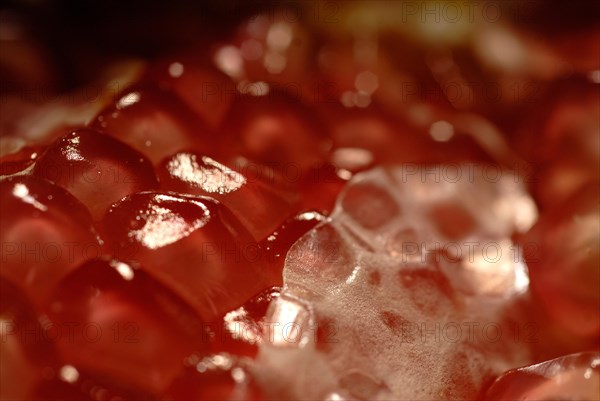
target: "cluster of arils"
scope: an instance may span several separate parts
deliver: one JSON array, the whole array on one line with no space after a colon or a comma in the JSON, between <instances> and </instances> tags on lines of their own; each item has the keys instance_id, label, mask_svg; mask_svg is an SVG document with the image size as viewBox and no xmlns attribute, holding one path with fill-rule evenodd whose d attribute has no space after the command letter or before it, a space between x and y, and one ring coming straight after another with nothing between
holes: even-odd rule
<instances>
[{"instance_id":1,"label":"cluster of arils","mask_svg":"<svg viewBox=\"0 0 600 401\"><path fill-rule=\"evenodd\" d=\"M352 34L288 20L285 13L267 13L244 22L226 41L145 64L135 64L102 87L93 100L68 98L37 107L8 97L6 106L16 114L0 121L0 187L2 266L0 271L1 399L163 399L167 400L291 398L350 399L475 399L593 399L598 396L600 364L599 270L599 71L582 62L569 64L560 45L546 46L506 26L474 25L490 48L474 40L471 50L429 45L392 29L379 33L366 21ZM514 50L512 64L496 58L504 47ZM503 94L490 101L489 86ZM539 63L538 58L555 63L551 69ZM476 86L473 77L489 84Z\"/></svg>"}]
</instances>

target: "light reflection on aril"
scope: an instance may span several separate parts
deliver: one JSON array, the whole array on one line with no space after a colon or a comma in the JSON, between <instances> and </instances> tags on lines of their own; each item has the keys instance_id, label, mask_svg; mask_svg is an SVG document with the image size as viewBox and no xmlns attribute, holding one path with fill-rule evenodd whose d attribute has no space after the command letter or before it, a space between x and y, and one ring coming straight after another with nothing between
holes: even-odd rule
<instances>
[{"instance_id":1,"label":"light reflection on aril","mask_svg":"<svg viewBox=\"0 0 600 401\"><path fill-rule=\"evenodd\" d=\"M198 163L196 155L187 153L178 153L167 163L166 168L172 176L181 180L210 194L215 193L222 195L235 191L246 184L246 179L240 174L206 156L202 156L201 160L202 166Z\"/></svg>"},{"instance_id":2,"label":"light reflection on aril","mask_svg":"<svg viewBox=\"0 0 600 401\"><path fill-rule=\"evenodd\" d=\"M258 244L235 216L224 206L213 198L170 193L140 192L129 196L116 203L107 213L101 224L103 237L106 241L104 246L107 253L117 256L125 262L143 266L149 274L191 304L202 317L208 321L243 304L248 298L265 287L264 277Z\"/></svg>"}]
</instances>

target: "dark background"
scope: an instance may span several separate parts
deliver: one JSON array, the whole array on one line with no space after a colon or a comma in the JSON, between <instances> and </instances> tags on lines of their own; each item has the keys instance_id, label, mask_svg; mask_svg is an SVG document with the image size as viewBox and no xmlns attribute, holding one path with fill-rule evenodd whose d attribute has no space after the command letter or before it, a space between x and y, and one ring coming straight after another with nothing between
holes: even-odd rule
<instances>
[{"instance_id":1,"label":"dark background","mask_svg":"<svg viewBox=\"0 0 600 401\"><path fill-rule=\"evenodd\" d=\"M99 0L65 1L55 0L14 0L0 2L0 24L16 23L23 28L27 39L42 48L47 58L48 67L54 70L53 90L60 91L70 90L92 79L106 64L124 57L138 57L150 59L169 52L173 52L225 37L241 21L258 12L278 7L295 6L312 0L225 0L133 1ZM600 24L600 1L590 0L567 1L563 0L525 0L521 2L510 1L510 7L521 7L525 11L520 15L532 14L533 18L514 22L522 28L533 32L549 40L556 36L588 29L592 26ZM2 92L22 89L23 83L15 82L13 77L0 66ZM499 4L506 6L509 2L499 0ZM12 50L3 46L2 52L8 52Z\"/></svg>"}]
</instances>

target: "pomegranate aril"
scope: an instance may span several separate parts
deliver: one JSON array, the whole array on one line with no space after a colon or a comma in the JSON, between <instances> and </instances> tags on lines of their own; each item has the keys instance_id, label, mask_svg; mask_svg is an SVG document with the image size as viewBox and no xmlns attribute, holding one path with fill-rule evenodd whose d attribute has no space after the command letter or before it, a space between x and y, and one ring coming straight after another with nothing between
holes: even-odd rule
<instances>
[{"instance_id":1,"label":"pomegranate aril","mask_svg":"<svg viewBox=\"0 0 600 401\"><path fill-rule=\"evenodd\" d=\"M188 301L207 321L243 304L247 298L263 288L264 275L258 245L250 234L232 214L222 205L209 197L196 197L166 193L143 192L128 196L110 208L102 224L107 251L126 261L138 263L146 267L148 272Z\"/></svg>"},{"instance_id":2,"label":"pomegranate aril","mask_svg":"<svg viewBox=\"0 0 600 401\"><path fill-rule=\"evenodd\" d=\"M409 162L417 160L425 153L424 139L417 136L414 129L387 115L376 106L372 106L366 109L347 108L339 104L327 104L319 110L328 123L334 143L334 149L359 149L363 151L363 158L367 159L365 164L376 163L392 163Z\"/></svg>"},{"instance_id":3,"label":"pomegranate aril","mask_svg":"<svg viewBox=\"0 0 600 401\"><path fill-rule=\"evenodd\" d=\"M195 152L179 152L162 163L159 169L159 175L163 189L195 195L201 195L213 197L228 207L231 211L250 232L256 240L262 240L283 221L292 214L296 207L296 197L292 190L277 190L273 182L269 183L260 177L254 176L250 170L233 170L213 159ZM249 171L241 174L240 171Z\"/></svg>"},{"instance_id":4,"label":"pomegranate aril","mask_svg":"<svg viewBox=\"0 0 600 401\"><path fill-rule=\"evenodd\" d=\"M312 56L314 44L310 33L298 20L297 16L291 17L287 10L279 9L262 14L255 15L241 24L233 37L228 43L224 44L215 51L213 59L216 65L222 70L242 84L249 82L265 81L291 92L300 92L307 97L312 96L313 92L309 86L312 67ZM230 60L238 61L235 65Z\"/></svg>"},{"instance_id":5,"label":"pomegranate aril","mask_svg":"<svg viewBox=\"0 0 600 401\"><path fill-rule=\"evenodd\" d=\"M330 214L333 209L338 196L352 175L349 171L337 168L335 165L327 163L315 168L309 169L298 186L302 195L301 210L316 210L325 215Z\"/></svg>"},{"instance_id":6,"label":"pomegranate aril","mask_svg":"<svg viewBox=\"0 0 600 401\"><path fill-rule=\"evenodd\" d=\"M169 90L177 94L188 107L196 113L213 128L217 128L221 124L226 113L236 94L236 85L230 78L201 56L197 57L188 55L170 57L151 65L142 79L158 86L162 89Z\"/></svg>"},{"instance_id":7,"label":"pomegranate aril","mask_svg":"<svg viewBox=\"0 0 600 401\"><path fill-rule=\"evenodd\" d=\"M44 148L41 146L24 146L16 152L0 156L0 176L7 176L23 172L34 164L41 154Z\"/></svg>"},{"instance_id":8,"label":"pomegranate aril","mask_svg":"<svg viewBox=\"0 0 600 401\"><path fill-rule=\"evenodd\" d=\"M59 363L50 337L45 335L43 329L38 320L38 314L27 298L24 292L11 282L0 277L0 333L2 337L0 343L0 391L0 399L5 400L28 399L44 399L35 393L36 387L42 385Z\"/></svg>"},{"instance_id":9,"label":"pomegranate aril","mask_svg":"<svg viewBox=\"0 0 600 401\"><path fill-rule=\"evenodd\" d=\"M600 171L596 169L590 169L590 166L580 159L574 159L567 154L560 156L534 173L530 168L531 174L529 181L532 186L532 193L542 209L549 210L559 204L562 204L580 189L591 182L600 181Z\"/></svg>"},{"instance_id":10,"label":"pomegranate aril","mask_svg":"<svg viewBox=\"0 0 600 401\"><path fill-rule=\"evenodd\" d=\"M152 278L142 268L135 268L117 260L93 259L81 265L61 282L47 304L46 313L53 325L63 331L70 326L72 331L69 336L61 335L56 342L64 363L84 369L92 375L118 382L128 383L149 393L160 394L183 367L183 359L194 351L203 352L207 345L202 340L204 336L204 326L190 307L173 293ZM157 355L156 350L170 350Z\"/></svg>"},{"instance_id":11,"label":"pomegranate aril","mask_svg":"<svg viewBox=\"0 0 600 401\"><path fill-rule=\"evenodd\" d=\"M282 288L276 287L270 287L254 296L245 303L242 307L244 310L243 319L249 322L260 322L265 317L269 303L279 296Z\"/></svg>"},{"instance_id":12,"label":"pomegranate aril","mask_svg":"<svg viewBox=\"0 0 600 401\"><path fill-rule=\"evenodd\" d=\"M37 162L33 172L34 176L44 178L66 189L86 205L95 221L100 220L112 203L132 193L147 190L156 189L158 185L151 163L140 153L121 142L107 135L101 134L89 129L79 129L60 139L50 146Z\"/></svg>"},{"instance_id":13,"label":"pomegranate aril","mask_svg":"<svg viewBox=\"0 0 600 401\"><path fill-rule=\"evenodd\" d=\"M128 383L123 384L121 378L108 377L90 373L73 365L65 364L57 368L52 378L44 381L36 388L36 399L45 400L68 401L131 400L151 400L156 398L150 393L133 387Z\"/></svg>"},{"instance_id":14,"label":"pomegranate aril","mask_svg":"<svg viewBox=\"0 0 600 401\"><path fill-rule=\"evenodd\" d=\"M372 96L382 85L386 77L382 75L383 71L378 67L377 59L382 56L384 52L372 52L366 48L371 45L376 46L374 34L366 33L356 38L348 37L342 40L333 41L319 47L318 52L318 80L326 85L322 87L328 90L330 98L355 109L361 109L370 106L372 100Z\"/></svg>"},{"instance_id":15,"label":"pomegranate aril","mask_svg":"<svg viewBox=\"0 0 600 401\"><path fill-rule=\"evenodd\" d=\"M18 32L18 34L3 37L3 53L0 59L0 71L2 75L2 88L3 94L12 92L24 97L28 93L37 93L42 87L47 93L52 93L57 89L58 81L56 60L47 47L43 45L43 39L33 33L28 25L24 14L18 13L14 10L7 10L2 23L3 29L9 32Z\"/></svg>"},{"instance_id":16,"label":"pomegranate aril","mask_svg":"<svg viewBox=\"0 0 600 401\"><path fill-rule=\"evenodd\" d=\"M537 364L508 371L496 380L486 393L486 400L504 401L535 400L541 401L553 399L590 401L598 399L600 392L600 352L584 352L565 356Z\"/></svg>"},{"instance_id":17,"label":"pomegranate aril","mask_svg":"<svg viewBox=\"0 0 600 401\"><path fill-rule=\"evenodd\" d=\"M212 401L217 400L262 400L264 396L254 381L243 361L226 353L211 355L203 358L195 355L190 356L186 361L188 365L184 373L177 378L163 396L163 399L177 401L202 400Z\"/></svg>"},{"instance_id":18,"label":"pomegranate aril","mask_svg":"<svg viewBox=\"0 0 600 401\"><path fill-rule=\"evenodd\" d=\"M270 287L253 296L240 307L227 313L209 324L211 343L211 350L215 353L224 352L238 356L256 357L258 346L263 340L263 320L270 302L280 294L282 288L276 287Z\"/></svg>"},{"instance_id":19,"label":"pomegranate aril","mask_svg":"<svg viewBox=\"0 0 600 401\"><path fill-rule=\"evenodd\" d=\"M4 213L0 222L0 232L2 239L2 267L0 274L10 278L23 287L36 303L44 298L47 294L60 279L85 259L100 255L101 249L96 234L92 226L91 216L84 206L67 191L47 181L27 176L19 176L0 181L0 208L10 213Z\"/></svg>"},{"instance_id":20,"label":"pomegranate aril","mask_svg":"<svg viewBox=\"0 0 600 401\"><path fill-rule=\"evenodd\" d=\"M559 155L572 155L586 162L590 168L596 167L600 159L599 140L597 133L600 128L600 101L597 95L597 84L589 83L582 80L565 80L555 85L550 89L544 102L544 107L539 107L535 110L523 129L537 128L533 131L524 133L523 138L518 138L523 142L522 146L527 157L537 163L544 164L550 162Z\"/></svg>"},{"instance_id":21,"label":"pomegranate aril","mask_svg":"<svg viewBox=\"0 0 600 401\"><path fill-rule=\"evenodd\" d=\"M526 250L525 254L532 279L532 292L550 316L573 335L590 338L596 338L600 332L600 279L597 274L600 261L598 242L600 238L600 214L599 210L600 194L598 183L591 183L577 192L564 202L547 211L522 241Z\"/></svg>"},{"instance_id":22,"label":"pomegranate aril","mask_svg":"<svg viewBox=\"0 0 600 401\"><path fill-rule=\"evenodd\" d=\"M191 148L206 152L215 148L215 140L206 124L174 94L149 85L137 85L129 88L121 93L118 100L99 114L93 122L92 125L126 143L149 158L154 165L158 164L161 160L180 150Z\"/></svg>"},{"instance_id":23,"label":"pomegranate aril","mask_svg":"<svg viewBox=\"0 0 600 401\"><path fill-rule=\"evenodd\" d=\"M265 253L266 263L268 267L267 272L267 281L272 284L279 286L283 285L283 281L282 272L286 255L291 246L303 235L319 223L326 220L326 217L315 211L301 213L286 221L276 230L270 235L262 241L259 244Z\"/></svg>"},{"instance_id":24,"label":"pomegranate aril","mask_svg":"<svg viewBox=\"0 0 600 401\"><path fill-rule=\"evenodd\" d=\"M326 128L312 110L302 103L295 97L266 87L256 86L259 93L239 95L233 103L225 119L223 130L225 136L223 152L234 156L241 155L255 162L266 164L282 171L289 168L303 175L311 168L322 164L326 159L330 146Z\"/></svg>"},{"instance_id":25,"label":"pomegranate aril","mask_svg":"<svg viewBox=\"0 0 600 401\"><path fill-rule=\"evenodd\" d=\"M600 130L600 102L597 95L597 84L587 82L582 79L567 79L551 85L544 95L544 101L528 113L528 117L520 128L517 144L521 152L530 163L533 171L532 191L543 208L553 207L567 199L588 181L599 180L600 147L598 131Z\"/></svg>"}]
</instances>

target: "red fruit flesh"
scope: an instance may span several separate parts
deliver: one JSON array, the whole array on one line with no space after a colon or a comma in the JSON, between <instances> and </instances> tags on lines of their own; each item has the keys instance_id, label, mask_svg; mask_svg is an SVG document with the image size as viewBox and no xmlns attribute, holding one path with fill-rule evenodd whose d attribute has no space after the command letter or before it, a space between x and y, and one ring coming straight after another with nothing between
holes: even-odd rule
<instances>
[{"instance_id":1,"label":"red fruit flesh","mask_svg":"<svg viewBox=\"0 0 600 401\"><path fill-rule=\"evenodd\" d=\"M590 7L549 7L536 14L546 21L523 24L529 7L503 5L500 23L463 24L450 16L465 7L359 2L316 2L269 7L245 4L232 10L229 0L206 6L143 7L135 25L113 14L109 38L94 33L92 51L86 39L41 41L69 59L59 62L34 43L49 29L60 39L72 34L36 18L30 28L28 7L0 9L0 43L12 45L0 55L1 99L0 136L0 401L27 400L115 401L125 400L316 399L332 401L380 399L599 400L600 388L600 190L600 64L600 32ZM58 25L73 27L64 10L43 8ZM82 19L93 32L106 7ZM432 24L436 10L457 24ZM125 53L157 61L119 61ZM62 65L45 78L41 70Z\"/></svg>"},{"instance_id":2,"label":"red fruit flesh","mask_svg":"<svg viewBox=\"0 0 600 401\"><path fill-rule=\"evenodd\" d=\"M294 97L263 87L257 86L256 95L249 94L239 95L232 105L224 121L223 132L225 136L224 152L234 156L241 155L253 161L272 166L277 170L293 169L303 175L307 173L310 168L322 164L325 160L330 147L330 141L325 127L314 113Z\"/></svg>"},{"instance_id":3,"label":"red fruit flesh","mask_svg":"<svg viewBox=\"0 0 600 401\"><path fill-rule=\"evenodd\" d=\"M188 107L203 118L211 127L216 128L221 124L225 115L237 92L234 82L225 74L203 59L187 55L183 55L162 60L151 66L142 79L158 86L163 89L176 93Z\"/></svg>"},{"instance_id":4,"label":"red fruit flesh","mask_svg":"<svg viewBox=\"0 0 600 401\"><path fill-rule=\"evenodd\" d=\"M113 206L108 212L102 224L107 249L119 258L145 266L149 272L189 302L207 320L239 306L253 294L263 288L263 271L258 246L249 233L225 207L211 198L148 192L128 196Z\"/></svg>"},{"instance_id":5,"label":"red fruit flesh","mask_svg":"<svg viewBox=\"0 0 600 401\"><path fill-rule=\"evenodd\" d=\"M252 297L240 307L227 313L226 314L210 324L211 334L211 349L213 353L225 352L233 355L255 357L258 351L258 346L263 340L263 329L264 319L270 302L280 294L282 288L276 287L270 287Z\"/></svg>"},{"instance_id":6,"label":"red fruit flesh","mask_svg":"<svg viewBox=\"0 0 600 401\"><path fill-rule=\"evenodd\" d=\"M286 221L275 231L260 243L261 248L265 251L266 262L268 266L267 273L268 277L267 279L269 283L279 286L283 285L282 274L286 255L291 246L303 235L319 223L327 218L316 211L302 213Z\"/></svg>"},{"instance_id":7,"label":"red fruit flesh","mask_svg":"<svg viewBox=\"0 0 600 401\"><path fill-rule=\"evenodd\" d=\"M532 293L551 317L572 334L585 338L596 338L600 332L600 317L598 313L600 300L600 278L597 273L600 262L600 255L598 245L599 239L600 211L599 213L600 195L598 184L592 183L580 190L563 203L557 205L542 216L539 221L524 238L525 255L530 270Z\"/></svg>"},{"instance_id":8,"label":"red fruit flesh","mask_svg":"<svg viewBox=\"0 0 600 401\"><path fill-rule=\"evenodd\" d=\"M195 152L180 152L171 157L162 164L159 170L159 175L164 189L195 195L211 196L224 204L237 217L257 241L263 239L288 217L290 216L296 207L294 194L290 191L278 190L265 180L252 174L250 168L239 171L233 170L213 159Z\"/></svg>"},{"instance_id":9,"label":"red fruit flesh","mask_svg":"<svg viewBox=\"0 0 600 401\"><path fill-rule=\"evenodd\" d=\"M24 293L16 285L0 277L0 332L1 336L0 349L0 399L4 400L31 399L44 399L35 394L35 389L49 377L58 364L58 360L51 341L44 333L36 312Z\"/></svg>"},{"instance_id":10,"label":"red fruit flesh","mask_svg":"<svg viewBox=\"0 0 600 401\"><path fill-rule=\"evenodd\" d=\"M85 259L99 255L101 251L89 213L81 203L65 190L47 181L25 176L0 180L0 204L2 211L2 218L0 222L0 232L2 240L2 267L0 274L9 278L23 287L36 302L44 298L59 280Z\"/></svg>"},{"instance_id":11,"label":"red fruit flesh","mask_svg":"<svg viewBox=\"0 0 600 401\"><path fill-rule=\"evenodd\" d=\"M39 146L27 146L14 153L8 154L0 157L0 176L7 176L22 172L33 165L43 151L43 147Z\"/></svg>"},{"instance_id":12,"label":"red fruit flesh","mask_svg":"<svg viewBox=\"0 0 600 401\"><path fill-rule=\"evenodd\" d=\"M166 399L175 401L204 400L210 401L217 400L256 400L263 399L263 395L249 374L242 361L225 353L211 355L205 358L193 357L187 359L188 366L183 374L175 380L165 394Z\"/></svg>"},{"instance_id":13,"label":"red fruit flesh","mask_svg":"<svg viewBox=\"0 0 600 401\"><path fill-rule=\"evenodd\" d=\"M337 197L352 174L348 171L336 168L336 166L331 164L325 164L316 168L310 169L301 182L299 186L303 198L301 210L316 210L325 215L329 215L333 211Z\"/></svg>"},{"instance_id":14,"label":"red fruit flesh","mask_svg":"<svg viewBox=\"0 0 600 401\"><path fill-rule=\"evenodd\" d=\"M158 164L162 159L180 150L190 148L206 152L214 149L214 141L209 130L204 122L194 113L176 96L170 92L147 85L129 88L121 93L120 98L113 104L98 115L92 125L126 143L149 158L154 165Z\"/></svg>"},{"instance_id":15,"label":"red fruit flesh","mask_svg":"<svg viewBox=\"0 0 600 401\"><path fill-rule=\"evenodd\" d=\"M47 149L37 162L33 172L35 176L47 179L66 189L86 205L95 221L100 220L111 204L132 193L158 188L158 182L154 174L151 163L140 153L112 137L87 129L81 129L71 133L57 141Z\"/></svg>"},{"instance_id":16,"label":"red fruit flesh","mask_svg":"<svg viewBox=\"0 0 600 401\"><path fill-rule=\"evenodd\" d=\"M61 334L58 338L57 345L65 362L111 381L126 383L150 393L159 394L167 387L170 381L183 367L182 360L193 352L203 352L206 347L203 325L189 306L143 271L116 260L97 260L87 261L60 283L47 305L47 317ZM157 355L158 350L168 350Z\"/></svg>"},{"instance_id":17,"label":"red fruit flesh","mask_svg":"<svg viewBox=\"0 0 600 401\"><path fill-rule=\"evenodd\" d=\"M41 383L36 390L36 399L43 400L78 401L119 400L151 400L157 398L151 393L135 388L129 383L122 383L122 379L98 374L95 372L91 373L80 367L67 364L58 367L55 371L55 376Z\"/></svg>"},{"instance_id":18,"label":"red fruit flesh","mask_svg":"<svg viewBox=\"0 0 600 401\"><path fill-rule=\"evenodd\" d=\"M569 400L597 400L600 392L600 352L584 352L582 353L569 355L534 365L508 371L495 381L493 385L487 391L486 400L506 401L535 400L543 401L552 399Z\"/></svg>"}]
</instances>

